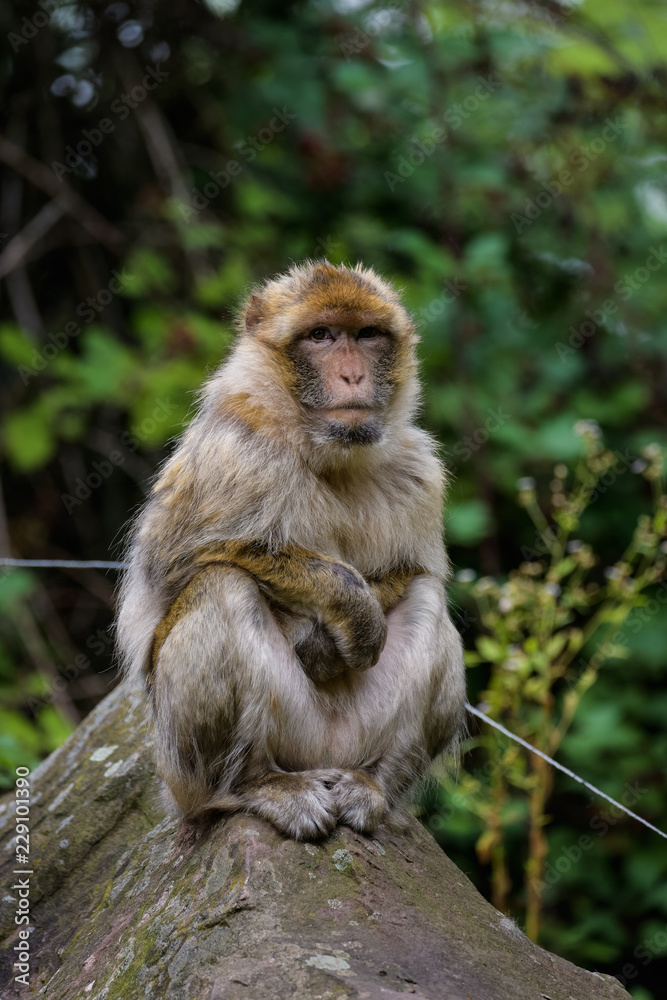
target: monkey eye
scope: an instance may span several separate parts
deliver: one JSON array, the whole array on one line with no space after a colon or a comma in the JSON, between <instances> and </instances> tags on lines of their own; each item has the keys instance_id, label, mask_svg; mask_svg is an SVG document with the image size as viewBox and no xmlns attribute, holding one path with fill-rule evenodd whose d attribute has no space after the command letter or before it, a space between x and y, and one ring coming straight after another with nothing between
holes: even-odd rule
<instances>
[{"instance_id":1,"label":"monkey eye","mask_svg":"<svg viewBox=\"0 0 667 1000\"><path fill-rule=\"evenodd\" d=\"M360 329L357 334L358 339L370 339L380 335L380 331L375 327L369 326Z\"/></svg>"},{"instance_id":2,"label":"monkey eye","mask_svg":"<svg viewBox=\"0 0 667 1000\"><path fill-rule=\"evenodd\" d=\"M309 336L310 339L316 342L322 342L330 337L330 332L328 328L324 327L318 327L310 331Z\"/></svg>"}]
</instances>

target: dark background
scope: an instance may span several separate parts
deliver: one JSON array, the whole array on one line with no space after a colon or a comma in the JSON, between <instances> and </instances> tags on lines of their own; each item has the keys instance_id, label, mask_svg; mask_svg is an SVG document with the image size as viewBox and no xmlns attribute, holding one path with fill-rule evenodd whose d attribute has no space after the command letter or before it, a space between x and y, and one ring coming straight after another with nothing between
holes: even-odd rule
<instances>
[{"instance_id":1,"label":"dark background","mask_svg":"<svg viewBox=\"0 0 667 1000\"><path fill-rule=\"evenodd\" d=\"M547 2L239 2L225 0L67 5L8 2L0 10L2 113L0 153L0 354L3 409L0 542L6 554L28 558L114 559L127 521L193 407L197 388L231 343L233 310L250 283L307 256L370 264L405 288L405 300L420 322L425 399L421 421L440 438L452 476L445 530L455 568L504 580L536 533L516 499L516 480L532 476L547 503L555 464L573 464L583 448L576 421L597 420L607 447L627 457L623 472L595 500L581 529L603 566L616 560L640 515L650 509L650 485L628 468L651 442L665 443L667 259L667 12L660 0L587 0L569 7ZM33 765L60 742L116 680L112 651L113 570L2 571L0 758L7 785L17 764ZM590 968L625 976L636 1000L658 999L667 969L667 854L664 841L630 820L615 817L580 864L573 864L547 893L541 943ZM626 657L610 658L582 701L560 757L615 797L638 781L636 810L663 829L667 704L664 688L665 614L661 607L631 639ZM424 820L455 859L486 893L490 877L479 842L485 829L462 784L456 808L434 790L423 800ZM602 806L560 776L547 810L551 861L588 831ZM510 855L509 911L522 921L521 871L526 855L525 818L511 789L503 835ZM452 590L467 647L474 648L480 621L462 583ZM483 663L469 673L473 703L486 682Z\"/></svg>"}]
</instances>

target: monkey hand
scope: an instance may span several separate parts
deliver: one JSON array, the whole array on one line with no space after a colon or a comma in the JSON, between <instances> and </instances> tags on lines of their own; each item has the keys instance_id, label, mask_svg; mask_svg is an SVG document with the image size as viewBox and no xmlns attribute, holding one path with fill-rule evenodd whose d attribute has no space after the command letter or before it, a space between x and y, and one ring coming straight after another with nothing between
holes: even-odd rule
<instances>
[{"instance_id":1,"label":"monkey hand","mask_svg":"<svg viewBox=\"0 0 667 1000\"><path fill-rule=\"evenodd\" d=\"M308 632L295 643L295 651L307 676L316 683L329 680L343 673L348 667L339 652L333 637L322 621L318 621L312 623Z\"/></svg>"},{"instance_id":2,"label":"monkey hand","mask_svg":"<svg viewBox=\"0 0 667 1000\"><path fill-rule=\"evenodd\" d=\"M367 670L377 663L387 638L387 622L381 605L373 590L360 574L351 567L340 564L336 567L340 585L336 597L332 602L325 617L327 630L331 635L339 656L347 668L357 671Z\"/></svg>"}]
</instances>

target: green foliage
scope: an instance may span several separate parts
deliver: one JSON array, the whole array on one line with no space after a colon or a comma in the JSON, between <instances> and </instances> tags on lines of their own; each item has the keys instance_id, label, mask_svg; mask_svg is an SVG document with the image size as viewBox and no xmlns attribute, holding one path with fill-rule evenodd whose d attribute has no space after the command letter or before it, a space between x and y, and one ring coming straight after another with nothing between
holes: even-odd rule
<instances>
[{"instance_id":1,"label":"green foliage","mask_svg":"<svg viewBox=\"0 0 667 1000\"><path fill-rule=\"evenodd\" d=\"M50 686L46 677L39 673L16 674L11 648L6 639L7 632L0 633L0 788L13 786L16 766L35 767L41 759L59 746L74 728L65 718L59 708L47 702ZM8 620L17 620L22 616L26 602L36 590L36 581L32 573L19 569L11 572L4 570L0 575L0 605ZM42 705L28 717L24 707L31 702Z\"/></svg>"},{"instance_id":2,"label":"green foliage","mask_svg":"<svg viewBox=\"0 0 667 1000\"><path fill-rule=\"evenodd\" d=\"M485 576L469 588L482 630L466 657L469 666L490 665L482 698L483 711L547 755L556 756L582 700L597 679L602 663L628 658L632 651L626 644L667 602L667 585L663 582L667 550L667 497L662 489L663 456L658 446L650 445L632 468L654 486L654 515L642 515L623 555L599 577L592 547L576 537L602 483L626 471L612 452L603 448L596 423L582 420L576 428L586 450L571 476L563 463L556 466L551 484L551 522L537 503L534 479L519 480L519 504L527 510L536 529L534 549L523 548L524 562L502 583ZM553 773L543 760L513 745L498 757L498 734L491 729L474 740L472 746L483 749L487 759L481 778L478 770L444 782L460 803L480 818L484 828L476 844L479 858L492 866L493 902L506 912L514 901L506 844L516 837L517 804L512 799L527 797L529 817L524 886L527 934L536 939L540 929L544 896L553 883L547 862L546 809L553 786ZM570 746L570 753L579 762L602 757L612 747L630 760L634 747L634 734L618 702L594 705L586 715L586 728ZM576 844L565 857L569 863L579 861L594 844ZM622 804L633 805L644 794L625 792L633 800Z\"/></svg>"},{"instance_id":3,"label":"green foliage","mask_svg":"<svg viewBox=\"0 0 667 1000\"><path fill-rule=\"evenodd\" d=\"M0 787L9 788L13 786L16 768L28 766L31 770L46 756L59 747L75 728L73 724L68 723L60 711L54 706L45 706L30 721L20 710L0 709ZM3 692L3 701L7 695L15 697L16 691Z\"/></svg>"}]
</instances>

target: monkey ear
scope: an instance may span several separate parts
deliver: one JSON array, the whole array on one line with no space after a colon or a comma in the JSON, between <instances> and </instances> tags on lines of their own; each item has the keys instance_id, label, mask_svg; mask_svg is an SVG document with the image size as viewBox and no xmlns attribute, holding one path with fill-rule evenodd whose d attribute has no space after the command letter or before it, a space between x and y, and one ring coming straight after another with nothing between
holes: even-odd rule
<instances>
[{"instance_id":1,"label":"monkey ear","mask_svg":"<svg viewBox=\"0 0 667 1000\"><path fill-rule=\"evenodd\" d=\"M250 332L263 320L264 304L262 298L258 293L253 293L248 302L246 307L245 318L245 329Z\"/></svg>"}]
</instances>

